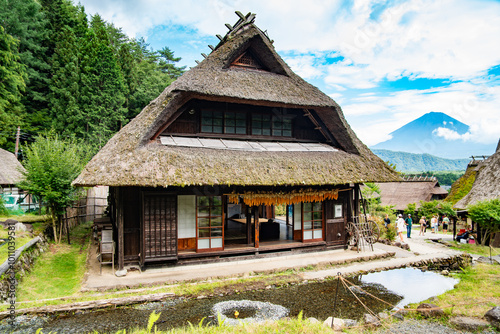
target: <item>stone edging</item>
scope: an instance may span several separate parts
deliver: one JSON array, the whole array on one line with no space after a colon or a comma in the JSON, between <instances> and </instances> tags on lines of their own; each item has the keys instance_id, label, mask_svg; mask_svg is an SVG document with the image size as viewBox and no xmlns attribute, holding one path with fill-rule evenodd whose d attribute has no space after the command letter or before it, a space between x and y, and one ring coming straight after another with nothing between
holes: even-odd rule
<instances>
[{"instance_id":1,"label":"stone edging","mask_svg":"<svg viewBox=\"0 0 500 334\"><path fill-rule=\"evenodd\" d=\"M48 245L47 241L43 235L39 235L20 248L16 249L13 269L16 275L17 280L16 285L30 270L36 258L47 249ZM10 281L5 274L10 267L10 262L8 258L0 267L0 301L4 302L8 299L8 295L10 290Z\"/></svg>"}]
</instances>

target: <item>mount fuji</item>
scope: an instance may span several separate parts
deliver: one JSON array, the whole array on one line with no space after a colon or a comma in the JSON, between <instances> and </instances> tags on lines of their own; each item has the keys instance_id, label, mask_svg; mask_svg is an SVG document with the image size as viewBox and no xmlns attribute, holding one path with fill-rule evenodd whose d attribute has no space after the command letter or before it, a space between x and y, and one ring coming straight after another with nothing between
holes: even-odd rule
<instances>
[{"instance_id":1,"label":"mount fuji","mask_svg":"<svg viewBox=\"0 0 500 334\"><path fill-rule=\"evenodd\" d=\"M452 159L466 159L472 156L485 155L490 155L494 153L496 148L496 144L483 144L475 142L471 136L469 126L443 113L437 112L430 112L390 133L392 138L386 141L382 142L370 147L372 149L380 149L421 154L428 154L443 158Z\"/></svg>"}]
</instances>

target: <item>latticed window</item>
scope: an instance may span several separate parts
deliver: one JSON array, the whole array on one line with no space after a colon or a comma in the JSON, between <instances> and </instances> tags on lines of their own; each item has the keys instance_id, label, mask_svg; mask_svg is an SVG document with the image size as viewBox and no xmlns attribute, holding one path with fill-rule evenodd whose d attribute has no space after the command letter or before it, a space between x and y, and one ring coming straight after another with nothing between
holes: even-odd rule
<instances>
[{"instance_id":1,"label":"latticed window","mask_svg":"<svg viewBox=\"0 0 500 334\"><path fill-rule=\"evenodd\" d=\"M242 112L227 112L219 111L203 110L201 114L201 132L207 133L228 134L246 134L246 113Z\"/></svg>"},{"instance_id":2,"label":"latticed window","mask_svg":"<svg viewBox=\"0 0 500 334\"><path fill-rule=\"evenodd\" d=\"M314 202L312 203L303 203L303 230L304 240L317 239L323 239L323 207L322 202Z\"/></svg>"},{"instance_id":3,"label":"latticed window","mask_svg":"<svg viewBox=\"0 0 500 334\"><path fill-rule=\"evenodd\" d=\"M292 119L288 117L282 116L271 115L261 114L252 114L252 134L255 135L273 136L288 137L292 137Z\"/></svg>"},{"instance_id":4,"label":"latticed window","mask_svg":"<svg viewBox=\"0 0 500 334\"><path fill-rule=\"evenodd\" d=\"M212 249L216 248L221 249L223 248L223 227L222 220L223 222L222 212L223 214L222 206L223 204L221 196L199 196L197 199L197 249Z\"/></svg>"}]
</instances>

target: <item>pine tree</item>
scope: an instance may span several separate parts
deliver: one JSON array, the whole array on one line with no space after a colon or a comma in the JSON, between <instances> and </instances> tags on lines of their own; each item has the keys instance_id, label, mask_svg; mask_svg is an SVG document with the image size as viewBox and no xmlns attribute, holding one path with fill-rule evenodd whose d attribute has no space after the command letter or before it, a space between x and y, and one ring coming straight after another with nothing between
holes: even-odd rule
<instances>
[{"instance_id":1,"label":"pine tree","mask_svg":"<svg viewBox=\"0 0 500 334\"><path fill-rule=\"evenodd\" d=\"M179 57L174 57L174 52L169 49L167 46L162 49L157 51L160 57L159 62L159 67L163 72L168 74L171 78L176 79L184 72L186 66L180 67L175 66L175 63L177 63L183 58Z\"/></svg>"},{"instance_id":2,"label":"pine tree","mask_svg":"<svg viewBox=\"0 0 500 334\"><path fill-rule=\"evenodd\" d=\"M0 25L3 25L7 33L19 40L19 46L17 50L21 63L25 65L27 75L26 80L26 90L22 97L21 101L29 117L27 119L28 130L32 124L32 129L38 128L44 124L46 119L47 105L47 75L49 67L45 53L47 48L43 45L47 39L47 32L46 27L47 21L41 10L40 4L34 0L0 0Z\"/></svg>"},{"instance_id":3,"label":"pine tree","mask_svg":"<svg viewBox=\"0 0 500 334\"><path fill-rule=\"evenodd\" d=\"M80 82L80 64L79 41L73 30L67 26L62 29L57 42L52 59L52 75L50 87L50 112L52 121L51 125L57 132L66 134L81 133L85 133L85 118L79 106Z\"/></svg>"},{"instance_id":4,"label":"pine tree","mask_svg":"<svg viewBox=\"0 0 500 334\"><path fill-rule=\"evenodd\" d=\"M125 98L126 88L123 76L112 48L105 27L105 22L97 15L92 17L91 26L83 42L82 48L81 73L80 107L87 121L86 132L82 134L95 146L102 147L108 139L126 123L126 117Z\"/></svg>"},{"instance_id":5,"label":"pine tree","mask_svg":"<svg viewBox=\"0 0 500 334\"><path fill-rule=\"evenodd\" d=\"M0 26L0 144L7 148L11 147L5 146L7 139L14 133L15 129L21 122L23 109L20 102L25 86L25 77L26 79L25 67L20 61L17 50L18 41L4 31L3 26Z\"/></svg>"}]
</instances>

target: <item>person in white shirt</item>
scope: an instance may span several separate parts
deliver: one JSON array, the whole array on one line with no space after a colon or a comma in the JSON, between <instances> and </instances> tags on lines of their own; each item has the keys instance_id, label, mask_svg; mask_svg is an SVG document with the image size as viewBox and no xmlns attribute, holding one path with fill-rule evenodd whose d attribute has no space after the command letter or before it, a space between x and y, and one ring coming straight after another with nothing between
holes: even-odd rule
<instances>
[{"instance_id":1,"label":"person in white shirt","mask_svg":"<svg viewBox=\"0 0 500 334\"><path fill-rule=\"evenodd\" d=\"M403 236L403 232L406 230L405 223L402 217L402 214L399 214L396 223L397 232L399 237L402 243L403 241L404 243Z\"/></svg>"},{"instance_id":2,"label":"person in white shirt","mask_svg":"<svg viewBox=\"0 0 500 334\"><path fill-rule=\"evenodd\" d=\"M438 232L438 222L436 216L434 215L431 220L431 224L432 232L433 233L437 234Z\"/></svg>"}]
</instances>

